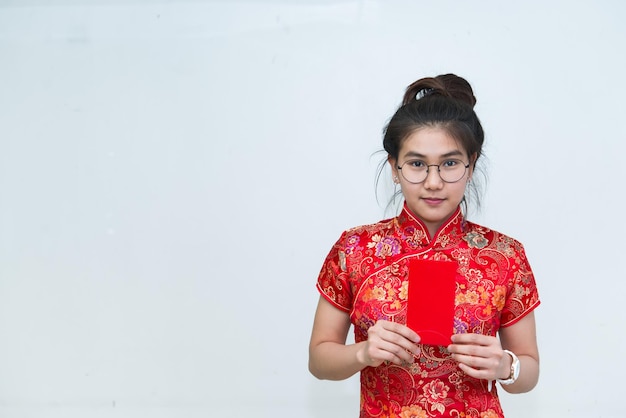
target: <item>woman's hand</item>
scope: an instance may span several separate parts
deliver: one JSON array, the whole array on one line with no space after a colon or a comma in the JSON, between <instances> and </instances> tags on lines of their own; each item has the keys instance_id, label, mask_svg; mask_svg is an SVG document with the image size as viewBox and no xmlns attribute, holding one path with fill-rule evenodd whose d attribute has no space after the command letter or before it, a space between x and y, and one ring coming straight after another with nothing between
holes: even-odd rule
<instances>
[{"instance_id":1,"label":"woman's hand","mask_svg":"<svg viewBox=\"0 0 626 418\"><path fill-rule=\"evenodd\" d=\"M448 350L452 354L452 358L459 363L459 368L468 375L475 378L491 381L498 379L504 379L509 377L512 358L504 352L499 339L495 337L478 334L467 333L469 334L457 334L452 336L452 344L448 346Z\"/></svg>"},{"instance_id":2,"label":"woman's hand","mask_svg":"<svg viewBox=\"0 0 626 418\"><path fill-rule=\"evenodd\" d=\"M356 354L358 362L366 366L376 367L386 361L399 365L403 363L413 363L413 355L419 355L419 349L417 344L420 340L419 335L406 326L401 324L379 319L376 324L368 329L368 340L362 344Z\"/></svg>"}]
</instances>

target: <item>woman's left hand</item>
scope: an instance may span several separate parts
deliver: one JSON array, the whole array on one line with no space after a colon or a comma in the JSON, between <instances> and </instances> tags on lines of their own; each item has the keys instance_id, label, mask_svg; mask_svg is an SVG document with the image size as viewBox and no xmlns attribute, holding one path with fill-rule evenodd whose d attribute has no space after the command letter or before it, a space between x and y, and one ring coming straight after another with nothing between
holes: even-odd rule
<instances>
[{"instance_id":1,"label":"woman's left hand","mask_svg":"<svg viewBox=\"0 0 626 418\"><path fill-rule=\"evenodd\" d=\"M498 338L484 335L467 333L468 334L457 334L452 336L452 344L447 347L452 354L452 358L458 362L461 370L470 376L479 379L484 379L490 381L500 378L505 378L509 376L512 358L503 351L501 344Z\"/></svg>"}]
</instances>

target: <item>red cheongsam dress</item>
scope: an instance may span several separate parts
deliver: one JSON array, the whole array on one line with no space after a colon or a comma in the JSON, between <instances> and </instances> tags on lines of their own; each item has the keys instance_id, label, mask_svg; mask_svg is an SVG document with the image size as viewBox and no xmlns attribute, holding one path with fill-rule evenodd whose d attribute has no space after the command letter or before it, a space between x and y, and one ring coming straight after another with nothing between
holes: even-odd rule
<instances>
[{"instance_id":1,"label":"red cheongsam dress","mask_svg":"<svg viewBox=\"0 0 626 418\"><path fill-rule=\"evenodd\" d=\"M343 233L326 258L316 285L322 296L337 308L349 314L355 330L355 342L367 340L367 329L381 319L406 324L408 281L408 260L414 258L457 262L456 278L454 333L477 333L494 336L500 328L512 325L536 308L540 303L534 277L521 244L508 236L464 220L460 208L445 222L431 240L424 224L405 205L399 216L375 224L353 228ZM385 362L377 367L367 367L361 371L360 381L361 387L360 417L471 417L492 418L503 416L495 384L489 392L487 381L470 377L460 369L445 347L419 344L420 352L413 363L400 365Z\"/></svg>"}]
</instances>

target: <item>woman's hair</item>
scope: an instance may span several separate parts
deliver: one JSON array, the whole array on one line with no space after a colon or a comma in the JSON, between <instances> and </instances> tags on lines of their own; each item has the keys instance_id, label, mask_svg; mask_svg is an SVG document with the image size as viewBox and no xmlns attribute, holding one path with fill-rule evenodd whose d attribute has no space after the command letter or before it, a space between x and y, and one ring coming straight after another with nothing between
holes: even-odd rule
<instances>
[{"instance_id":1,"label":"woman's hair","mask_svg":"<svg viewBox=\"0 0 626 418\"><path fill-rule=\"evenodd\" d=\"M397 161L403 142L415 131L424 127L443 129L460 144L470 158L475 156L473 169L476 169L476 163L482 154L482 148L484 140L484 132L481 124L473 108L477 101L470 85L465 79L453 74L445 74L437 76L419 79L407 87L402 104L392 117L384 130L383 147L389 157ZM480 205L480 194L475 182L470 182L469 191L476 199L476 205ZM462 203L466 213L468 196L464 196ZM397 192L392 201L396 198Z\"/></svg>"}]
</instances>

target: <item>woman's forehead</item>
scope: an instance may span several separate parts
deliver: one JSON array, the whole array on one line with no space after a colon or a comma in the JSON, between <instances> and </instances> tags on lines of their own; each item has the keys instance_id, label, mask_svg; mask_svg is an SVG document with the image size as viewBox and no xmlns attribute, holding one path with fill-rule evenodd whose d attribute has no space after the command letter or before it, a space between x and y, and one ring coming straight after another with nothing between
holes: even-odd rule
<instances>
[{"instance_id":1,"label":"woman's forehead","mask_svg":"<svg viewBox=\"0 0 626 418\"><path fill-rule=\"evenodd\" d=\"M399 154L400 157L411 156L425 158L429 157L434 158L452 156L461 156L467 154L457 139L451 136L445 129L439 128L431 128L429 127L416 130L406 137L402 144Z\"/></svg>"}]
</instances>

